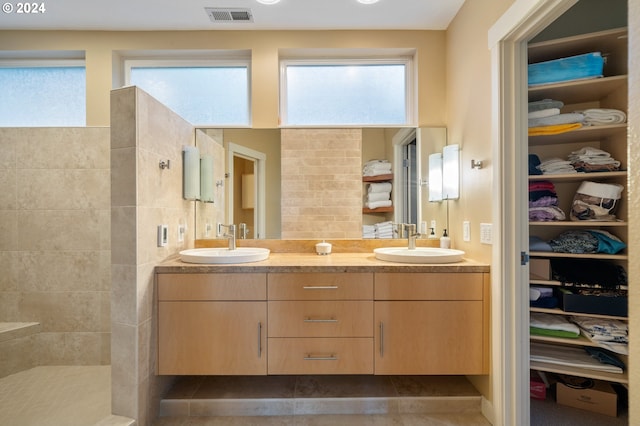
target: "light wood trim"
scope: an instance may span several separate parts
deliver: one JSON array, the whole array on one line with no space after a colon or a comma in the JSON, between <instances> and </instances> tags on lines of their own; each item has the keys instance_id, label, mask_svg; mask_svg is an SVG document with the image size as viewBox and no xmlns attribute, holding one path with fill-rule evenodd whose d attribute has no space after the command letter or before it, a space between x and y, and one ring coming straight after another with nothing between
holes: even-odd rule
<instances>
[{"instance_id":1,"label":"light wood trim","mask_svg":"<svg viewBox=\"0 0 640 426\"><path fill-rule=\"evenodd\" d=\"M371 300L373 296L373 273L269 273L267 278L268 282L268 300Z\"/></svg>"},{"instance_id":2,"label":"light wood trim","mask_svg":"<svg viewBox=\"0 0 640 426\"><path fill-rule=\"evenodd\" d=\"M483 344L482 355L483 359L482 370L482 374L490 374L491 356L491 281L490 274L486 273L483 276L483 311L482 324Z\"/></svg>"},{"instance_id":3,"label":"light wood trim","mask_svg":"<svg viewBox=\"0 0 640 426\"><path fill-rule=\"evenodd\" d=\"M157 274L157 280L158 300L260 300L266 300L266 273L244 273L240 274L226 273L205 274Z\"/></svg>"},{"instance_id":4,"label":"light wood trim","mask_svg":"<svg viewBox=\"0 0 640 426\"><path fill-rule=\"evenodd\" d=\"M268 301L268 337L373 337L373 301Z\"/></svg>"},{"instance_id":5,"label":"light wood trim","mask_svg":"<svg viewBox=\"0 0 640 426\"><path fill-rule=\"evenodd\" d=\"M383 375L390 374L398 375L463 374L486 374L486 361L483 353L485 341L482 317L483 313L483 303L479 301L383 301L375 303L375 373ZM383 326L382 341L380 326L381 322Z\"/></svg>"},{"instance_id":6,"label":"light wood trim","mask_svg":"<svg viewBox=\"0 0 640 426\"><path fill-rule=\"evenodd\" d=\"M483 273L375 273L375 300L482 300L484 296L483 291Z\"/></svg>"},{"instance_id":7,"label":"light wood trim","mask_svg":"<svg viewBox=\"0 0 640 426\"><path fill-rule=\"evenodd\" d=\"M269 338L268 369L268 374L373 374L374 370L373 353L373 338ZM334 360L304 360L309 355L316 357L337 358Z\"/></svg>"},{"instance_id":8,"label":"light wood trim","mask_svg":"<svg viewBox=\"0 0 640 426\"><path fill-rule=\"evenodd\" d=\"M266 302L180 302L160 302L158 309L158 375L266 375Z\"/></svg>"}]
</instances>

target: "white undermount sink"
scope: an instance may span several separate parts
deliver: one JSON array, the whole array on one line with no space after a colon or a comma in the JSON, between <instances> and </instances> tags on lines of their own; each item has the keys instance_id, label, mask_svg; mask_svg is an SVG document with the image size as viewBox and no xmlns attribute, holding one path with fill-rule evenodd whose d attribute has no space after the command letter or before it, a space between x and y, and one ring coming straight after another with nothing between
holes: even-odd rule
<instances>
[{"instance_id":1,"label":"white undermount sink","mask_svg":"<svg viewBox=\"0 0 640 426\"><path fill-rule=\"evenodd\" d=\"M429 264L442 263L452 263L462 261L465 252L460 250L429 247L418 247L414 249L410 249L406 247L388 247L384 248L378 248L374 249L375 257L380 260L404 263L425 263Z\"/></svg>"},{"instance_id":2,"label":"white undermount sink","mask_svg":"<svg viewBox=\"0 0 640 426\"><path fill-rule=\"evenodd\" d=\"M239 247L233 250L226 248L203 248L184 250L179 253L181 260L188 263L211 264L227 264L255 262L265 260L269 257L270 250L265 248L243 247Z\"/></svg>"}]
</instances>

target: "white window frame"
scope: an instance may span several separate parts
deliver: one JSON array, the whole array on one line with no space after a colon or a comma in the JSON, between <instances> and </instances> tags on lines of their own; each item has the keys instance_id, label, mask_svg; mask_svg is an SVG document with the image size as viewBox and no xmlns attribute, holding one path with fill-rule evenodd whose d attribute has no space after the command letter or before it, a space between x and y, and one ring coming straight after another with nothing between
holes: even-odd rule
<instances>
[{"instance_id":1,"label":"white window frame","mask_svg":"<svg viewBox=\"0 0 640 426\"><path fill-rule=\"evenodd\" d=\"M316 125L312 124L300 125L288 124L287 112L288 108L287 101L287 68L290 66L357 66L380 65L403 65L405 69L405 122L392 124L386 123L369 124L371 123L360 124L356 123L347 125L343 124L338 124L342 127L398 127L415 126L416 116L416 101L417 97L416 90L417 85L415 81L415 61L413 56L408 56L404 55L381 58L377 57L373 58L361 57L363 58L340 58L342 57L320 59L316 58L302 58L280 59L280 120L282 128L302 128L335 127L335 125Z\"/></svg>"},{"instance_id":2,"label":"white window frame","mask_svg":"<svg viewBox=\"0 0 640 426\"><path fill-rule=\"evenodd\" d=\"M136 67L153 68L194 68L198 67L205 68L245 67L247 71L247 124L233 124L233 127L250 127L252 122L251 71L251 59L247 57L227 57L223 54L224 58L176 58L156 57L142 58L140 57L123 59L124 77L124 86L131 85L131 69ZM192 123L197 126L210 126L223 127L230 125L227 123Z\"/></svg>"}]
</instances>

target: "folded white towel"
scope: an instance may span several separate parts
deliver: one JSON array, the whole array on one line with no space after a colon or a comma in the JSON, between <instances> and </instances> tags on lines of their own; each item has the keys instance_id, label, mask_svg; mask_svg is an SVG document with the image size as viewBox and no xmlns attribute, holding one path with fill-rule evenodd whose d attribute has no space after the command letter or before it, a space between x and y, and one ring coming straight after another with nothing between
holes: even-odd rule
<instances>
[{"instance_id":1,"label":"folded white towel","mask_svg":"<svg viewBox=\"0 0 640 426\"><path fill-rule=\"evenodd\" d=\"M576 334L576 336L580 334L580 330L576 324L570 322L564 317L556 315L536 312L532 312L530 315L530 325L542 329L564 331Z\"/></svg>"},{"instance_id":2,"label":"folded white towel","mask_svg":"<svg viewBox=\"0 0 640 426\"><path fill-rule=\"evenodd\" d=\"M377 183L369 183L368 186L368 191L369 193L376 192L391 192L392 190L392 184L389 182L381 182Z\"/></svg>"},{"instance_id":3,"label":"folded white towel","mask_svg":"<svg viewBox=\"0 0 640 426\"><path fill-rule=\"evenodd\" d=\"M534 111L528 113L528 119L532 119L548 117L561 114L560 113L560 109L558 108L551 108L547 109Z\"/></svg>"},{"instance_id":4,"label":"folded white towel","mask_svg":"<svg viewBox=\"0 0 640 426\"><path fill-rule=\"evenodd\" d=\"M580 112L585 115L584 124L589 125L596 125L617 124L626 122L626 115L623 111L614 109L598 108L588 109Z\"/></svg>"},{"instance_id":5,"label":"folded white towel","mask_svg":"<svg viewBox=\"0 0 640 426\"><path fill-rule=\"evenodd\" d=\"M370 192L372 193L367 193L366 198L366 202L383 201L390 200L390 192Z\"/></svg>"}]
</instances>

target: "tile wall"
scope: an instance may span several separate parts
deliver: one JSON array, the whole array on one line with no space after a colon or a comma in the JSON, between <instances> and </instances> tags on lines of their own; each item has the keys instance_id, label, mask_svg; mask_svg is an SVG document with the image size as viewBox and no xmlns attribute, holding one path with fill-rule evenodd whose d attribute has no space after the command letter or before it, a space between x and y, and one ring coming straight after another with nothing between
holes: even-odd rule
<instances>
[{"instance_id":1,"label":"tile wall","mask_svg":"<svg viewBox=\"0 0 640 426\"><path fill-rule=\"evenodd\" d=\"M0 377L38 365L81 365L110 364L110 193L109 128L0 128L0 259L0 322L40 322L40 332L22 338L0 342Z\"/></svg>"},{"instance_id":2,"label":"tile wall","mask_svg":"<svg viewBox=\"0 0 640 426\"><path fill-rule=\"evenodd\" d=\"M282 239L325 238L362 238L362 161L361 157L362 129L283 129L281 133L281 163Z\"/></svg>"}]
</instances>

